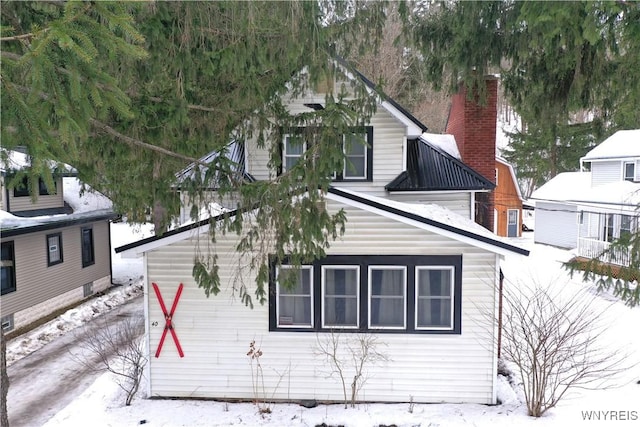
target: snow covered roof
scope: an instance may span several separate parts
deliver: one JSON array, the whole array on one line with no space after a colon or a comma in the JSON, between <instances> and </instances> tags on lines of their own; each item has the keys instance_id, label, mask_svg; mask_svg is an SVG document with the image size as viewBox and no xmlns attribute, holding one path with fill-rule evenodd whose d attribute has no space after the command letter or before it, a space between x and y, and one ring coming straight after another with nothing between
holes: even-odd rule
<instances>
[{"instance_id":1,"label":"snow covered roof","mask_svg":"<svg viewBox=\"0 0 640 427\"><path fill-rule=\"evenodd\" d=\"M113 205L111 200L102 194L85 185L83 190L82 184L76 177L63 177L63 197L65 202L70 205L74 213L78 213L96 211L108 209L112 209Z\"/></svg>"},{"instance_id":2,"label":"snow covered roof","mask_svg":"<svg viewBox=\"0 0 640 427\"><path fill-rule=\"evenodd\" d=\"M528 255L529 251L515 245L508 240L500 237L474 222L439 205L433 204L424 205L399 202L349 190L331 187L326 195L327 199L336 201L365 210L438 234L502 255L513 253ZM198 234L208 231L211 221L223 218L214 217L209 219L185 226L166 233L161 236L150 237L115 249L116 253L123 253L123 256L138 256L145 252L192 237ZM231 215L238 214L234 210Z\"/></svg>"},{"instance_id":3,"label":"snow covered roof","mask_svg":"<svg viewBox=\"0 0 640 427\"><path fill-rule=\"evenodd\" d=\"M531 193L531 198L538 200L565 201L569 200L573 194L579 193L583 193L591 187L591 172L565 172L559 174L552 178L544 185Z\"/></svg>"},{"instance_id":4,"label":"snow covered roof","mask_svg":"<svg viewBox=\"0 0 640 427\"><path fill-rule=\"evenodd\" d=\"M30 166L31 160L27 154L19 151L2 149L0 147L0 171L3 175L8 172L22 170ZM52 170L56 169L61 172L66 176L72 175L76 175L78 171L69 165L62 163L57 163L53 161L49 161L49 166Z\"/></svg>"},{"instance_id":5,"label":"snow covered roof","mask_svg":"<svg viewBox=\"0 0 640 427\"><path fill-rule=\"evenodd\" d=\"M0 209L0 227L3 237L20 234L52 229L74 224L86 223L104 219L112 219L118 216L112 211L112 203L110 199L98 192L87 187L82 191L82 185L76 177L63 177L63 201L71 207L74 213L63 213L44 215L37 211L31 211L35 216L17 216Z\"/></svg>"},{"instance_id":6,"label":"snow covered roof","mask_svg":"<svg viewBox=\"0 0 640 427\"><path fill-rule=\"evenodd\" d=\"M615 133L594 148L581 158L581 161L589 161L609 159L635 157L640 157L640 129L622 130Z\"/></svg>"},{"instance_id":7,"label":"snow covered roof","mask_svg":"<svg viewBox=\"0 0 640 427\"><path fill-rule=\"evenodd\" d=\"M564 202L575 204L598 206L605 208L627 210L635 210L640 202L640 183L635 183L628 181L620 181L591 187L591 172L567 172L559 174L531 194L531 198L536 200Z\"/></svg>"},{"instance_id":8,"label":"snow covered roof","mask_svg":"<svg viewBox=\"0 0 640 427\"><path fill-rule=\"evenodd\" d=\"M457 143L454 136L449 134L440 134L428 133L424 132L419 138L423 140L432 145L441 149L453 157L461 161L461 155L458 148Z\"/></svg>"},{"instance_id":9,"label":"snow covered roof","mask_svg":"<svg viewBox=\"0 0 640 427\"><path fill-rule=\"evenodd\" d=\"M5 211L0 210L0 235L4 238L16 235L25 234L34 232L54 229L67 226L88 223L103 220L109 220L117 217L110 208L97 211L83 212L70 214L50 215L34 217L17 217Z\"/></svg>"}]
</instances>

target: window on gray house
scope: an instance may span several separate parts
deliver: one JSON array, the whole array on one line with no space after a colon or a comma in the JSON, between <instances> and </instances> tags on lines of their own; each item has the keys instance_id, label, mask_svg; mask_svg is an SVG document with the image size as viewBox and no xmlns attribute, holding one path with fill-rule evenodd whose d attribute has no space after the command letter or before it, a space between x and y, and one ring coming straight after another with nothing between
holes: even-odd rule
<instances>
[{"instance_id":1,"label":"window on gray house","mask_svg":"<svg viewBox=\"0 0 640 427\"><path fill-rule=\"evenodd\" d=\"M82 260L82 264L83 268L91 265L95 264L94 245L93 233L93 229L89 227L81 229L81 242Z\"/></svg>"},{"instance_id":2,"label":"window on gray house","mask_svg":"<svg viewBox=\"0 0 640 427\"><path fill-rule=\"evenodd\" d=\"M1 296L16 291L15 259L14 243L13 241L1 242L0 280L1 286Z\"/></svg>"},{"instance_id":3,"label":"window on gray house","mask_svg":"<svg viewBox=\"0 0 640 427\"><path fill-rule=\"evenodd\" d=\"M31 195L30 190L28 184L28 178L24 177L21 184L13 189L14 197L27 197ZM54 191L50 193L43 179L39 177L38 182L38 191L40 196L52 195L56 194L57 190L57 184L54 179Z\"/></svg>"},{"instance_id":4,"label":"window on gray house","mask_svg":"<svg viewBox=\"0 0 640 427\"><path fill-rule=\"evenodd\" d=\"M54 234L50 234L46 236L47 248L47 254L48 266L51 266L62 263L63 261L62 240L61 233L56 233Z\"/></svg>"}]
</instances>

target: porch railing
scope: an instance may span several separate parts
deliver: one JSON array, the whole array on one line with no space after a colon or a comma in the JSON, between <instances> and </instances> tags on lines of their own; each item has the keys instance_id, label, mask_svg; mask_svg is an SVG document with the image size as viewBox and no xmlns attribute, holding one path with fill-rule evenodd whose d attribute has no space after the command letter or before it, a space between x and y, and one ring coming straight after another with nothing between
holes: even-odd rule
<instances>
[{"instance_id":1,"label":"porch railing","mask_svg":"<svg viewBox=\"0 0 640 427\"><path fill-rule=\"evenodd\" d=\"M587 258L597 258L602 262L617 265L628 266L630 262L630 250L627 248L616 248L610 251L609 250L610 246L611 246L609 242L603 241L597 239L580 237L578 240L578 252L579 256Z\"/></svg>"}]
</instances>

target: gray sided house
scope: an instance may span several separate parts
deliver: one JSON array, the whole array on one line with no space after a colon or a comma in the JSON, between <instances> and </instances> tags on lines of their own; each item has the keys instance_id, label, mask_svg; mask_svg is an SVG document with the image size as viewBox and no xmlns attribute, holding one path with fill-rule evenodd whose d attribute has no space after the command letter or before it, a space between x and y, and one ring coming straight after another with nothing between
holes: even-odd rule
<instances>
[{"instance_id":1,"label":"gray sided house","mask_svg":"<svg viewBox=\"0 0 640 427\"><path fill-rule=\"evenodd\" d=\"M109 208L92 210L84 206L80 209L76 206L78 195L69 194L67 198L64 193L65 184L76 182L73 171L69 170L55 174L55 190L48 189L40 182L38 198L34 201L26 187L8 188L7 184L17 164L4 168L0 181L3 196L0 210L1 277L0 314L3 329L5 333L23 328L57 311L80 301L111 286L111 275L110 222L115 216ZM20 153L10 152L12 160L23 157ZM27 163L18 161L18 167L25 167Z\"/></svg>"},{"instance_id":2,"label":"gray sided house","mask_svg":"<svg viewBox=\"0 0 640 427\"><path fill-rule=\"evenodd\" d=\"M266 304L247 308L238 298L238 286L245 285L251 295L256 285L256 272L246 267L249 260L234 251L239 235L217 235L215 244L210 244L208 232L221 217L208 218L116 249L124 257L144 257L146 336L149 351L148 396L197 398L343 401L341 381L335 377L320 347L337 339L336 358L350 361L350 349L359 337L372 336L389 361L367 365L367 380L357 397L361 401L400 402L455 402L496 403L500 292L500 261L505 255L529 253L474 222L476 195L491 192L494 184L434 142L426 127L394 101L383 96L364 134L367 144L357 153L350 152L355 169L339 171L325 199L327 212L334 213L344 209L347 218L345 234L331 244L326 257L304 266L295 277L293 289L285 289L280 278L291 269L285 262L280 268L272 263ZM234 141L227 152L208 154L230 156L246 180L270 180L280 172L268 169L268 152L254 140ZM217 256L222 291L208 299L192 277L194 253L209 247ZM325 101L324 94L308 93L287 100L290 111L302 113ZM247 355L251 341L263 352L260 361L264 383L257 396L253 385L256 378ZM285 135L282 144L283 165L294 163L302 148ZM488 162L495 162L495 146L485 154ZM347 388L354 377L350 367L346 370ZM193 166L180 173L183 177L195 172ZM191 210L187 198L183 198L186 213ZM229 215L252 215L231 211Z\"/></svg>"}]
</instances>

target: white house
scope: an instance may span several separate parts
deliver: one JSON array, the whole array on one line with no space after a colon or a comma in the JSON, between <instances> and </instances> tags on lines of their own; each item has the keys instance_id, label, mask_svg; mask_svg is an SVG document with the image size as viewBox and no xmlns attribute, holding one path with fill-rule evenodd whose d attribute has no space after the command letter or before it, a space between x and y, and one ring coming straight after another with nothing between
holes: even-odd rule
<instances>
[{"instance_id":1,"label":"white house","mask_svg":"<svg viewBox=\"0 0 640 427\"><path fill-rule=\"evenodd\" d=\"M332 243L325 257L301 268L292 291L281 288L279 279L288 267L271 265L268 303L249 309L233 296L238 281L255 287L255 272L242 267L246 260L234 251L239 235L217 236L215 245L210 246L218 256L221 293L208 299L192 278L194 251L209 241L208 228L216 225L220 217L191 224L115 249L124 256L144 256L146 283L147 340L150 353L148 392L149 396L254 399L256 374L247 355L251 341L262 350L261 397L282 400L343 401L343 391L339 379L330 375L330 367L318 347L338 336L337 358L349 357L349 342L365 333L375 337L388 361L367 367L367 381L358 395L360 401L405 402L458 402L495 403L499 327L498 323L500 259L508 253L529 253L473 222L475 193L491 191L493 184L430 140L426 127L391 99L383 98L365 133L369 147L360 154L360 166L353 176L338 177L326 195L326 209L332 214L343 208L347 218L345 234ZM274 178L267 166L267 152L251 140L235 143L232 156L248 179L264 180ZM290 108L304 110L305 105L325 97L309 93L300 99L290 99ZM289 140L283 139L283 153L287 153ZM495 148L487 156L495 159Z\"/></svg>"},{"instance_id":2,"label":"white house","mask_svg":"<svg viewBox=\"0 0 640 427\"><path fill-rule=\"evenodd\" d=\"M587 258L599 257L609 246L611 241L625 233L635 232L637 228L637 210L640 200L640 130L621 130L612 135L581 158L581 172L570 172L560 174L534 192L531 197L536 203L535 241L567 248L577 248L578 255ZM619 253L602 260L610 263L625 265L628 261L628 253Z\"/></svg>"}]
</instances>

